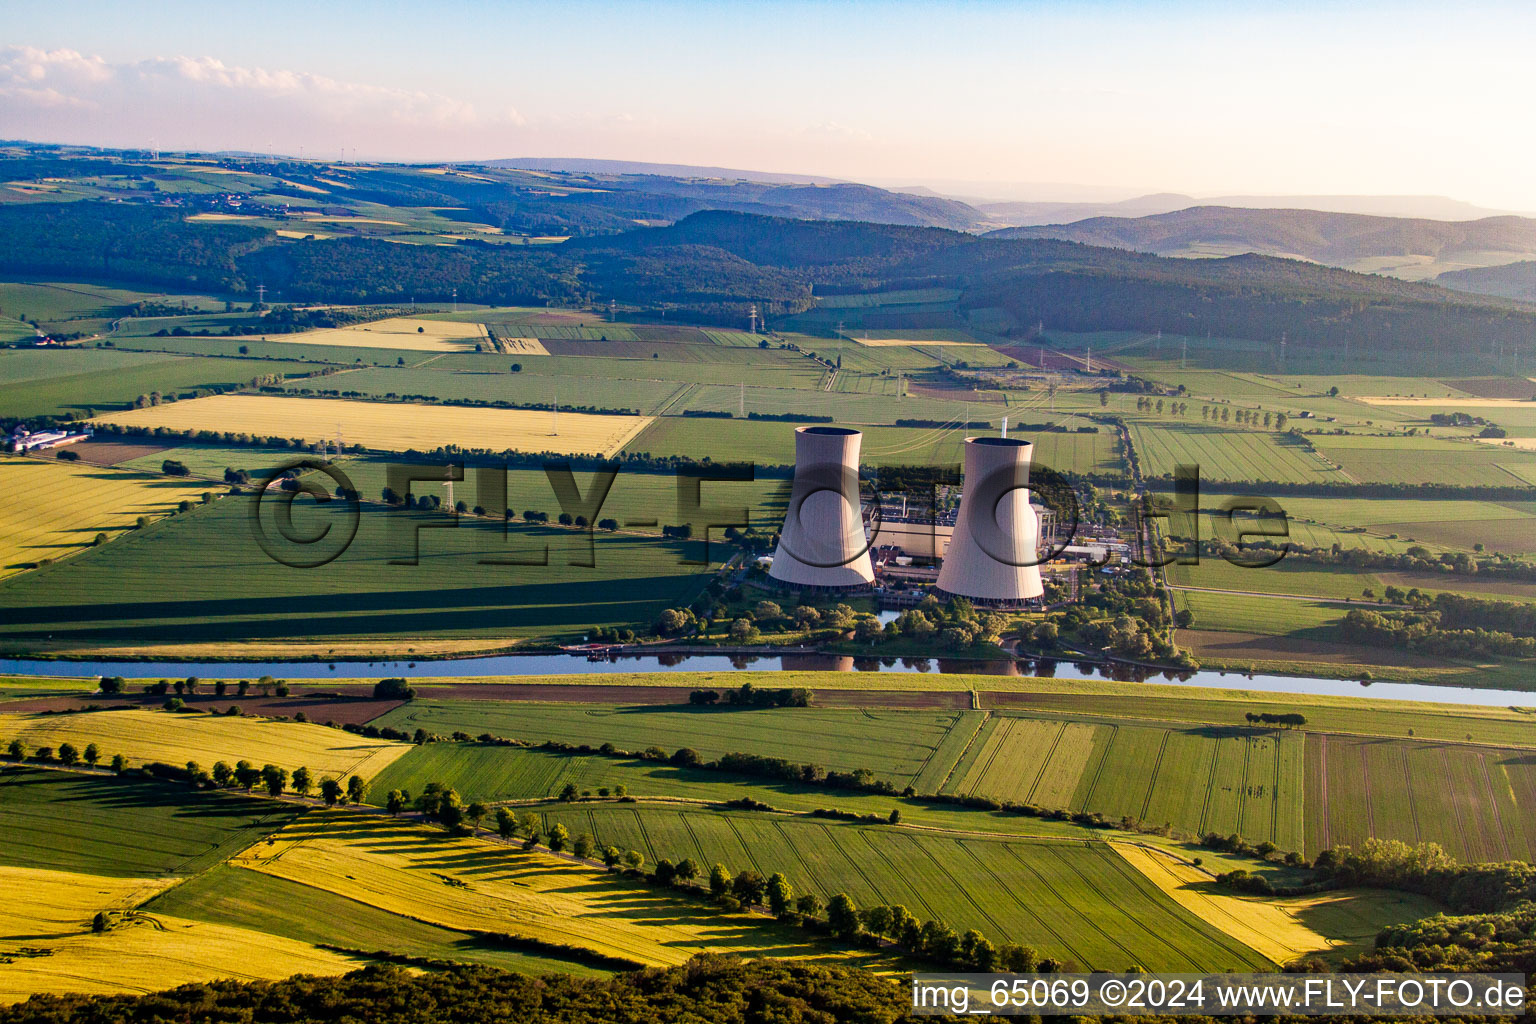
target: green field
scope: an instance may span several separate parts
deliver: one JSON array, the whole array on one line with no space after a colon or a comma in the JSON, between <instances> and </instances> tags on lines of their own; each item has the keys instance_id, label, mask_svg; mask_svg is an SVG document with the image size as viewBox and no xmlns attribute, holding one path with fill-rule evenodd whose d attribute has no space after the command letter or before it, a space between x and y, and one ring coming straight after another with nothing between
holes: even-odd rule
<instances>
[{"instance_id":1,"label":"green field","mask_svg":"<svg viewBox=\"0 0 1536 1024\"><path fill-rule=\"evenodd\" d=\"M1304 635L1316 639L1333 639L1332 628L1348 610L1345 605L1277 597L1181 590L1176 592L1176 604L1179 610L1190 610L1194 616L1194 629L1232 631L1276 635ZM1249 570L1255 573L1266 570Z\"/></svg>"},{"instance_id":2,"label":"green field","mask_svg":"<svg viewBox=\"0 0 1536 1024\"><path fill-rule=\"evenodd\" d=\"M1169 476L1179 464L1198 466L1202 479L1226 481L1254 481L1269 480L1300 483L1341 479L1341 474L1316 456L1303 444L1286 434L1240 430L1223 430L1213 426L1136 422L1131 425L1132 442L1141 461L1143 472L1151 476Z\"/></svg>"},{"instance_id":3,"label":"green field","mask_svg":"<svg viewBox=\"0 0 1536 1024\"><path fill-rule=\"evenodd\" d=\"M560 402L564 407L587 406L609 409L631 409L650 415L687 386L670 381L620 380L591 376L551 377L526 373L438 370L430 367L364 368L316 379L290 382L289 391L341 391L345 397L379 398L421 396L452 402L505 402L522 406ZM517 357L508 356L500 370L505 371Z\"/></svg>"},{"instance_id":4,"label":"green field","mask_svg":"<svg viewBox=\"0 0 1536 1024\"><path fill-rule=\"evenodd\" d=\"M1530 860L1536 851L1536 755L1530 751L1493 748L1457 743L1406 741L1383 742L1351 737L1313 735L1307 738L1307 848L1312 851L1339 845L1357 845L1370 835L1413 843L1427 841L1439 842L1453 856L1466 861Z\"/></svg>"},{"instance_id":5,"label":"green field","mask_svg":"<svg viewBox=\"0 0 1536 1024\"><path fill-rule=\"evenodd\" d=\"M1529 483L1520 473L1536 467L1536 454L1486 445L1421 437L1385 436L1328 436L1311 438L1321 453L1340 466L1346 477L1357 481L1416 484L1446 484L1460 486L1518 486Z\"/></svg>"},{"instance_id":6,"label":"green field","mask_svg":"<svg viewBox=\"0 0 1536 1024\"><path fill-rule=\"evenodd\" d=\"M793 464L795 423L662 417L648 427L626 447L626 451L645 452L658 456L710 457L716 461L747 460L762 464ZM960 465L963 460L962 446L967 433L963 421L952 427L930 428L875 426L864 429L861 460L865 465ZM1093 434L1043 433L1032 435L1034 463L1066 471L1115 475L1125 472L1117 452L1115 434L1107 430ZM1005 407L993 405L988 420L971 421L969 435L993 434L1004 415L1022 418Z\"/></svg>"},{"instance_id":7,"label":"green field","mask_svg":"<svg viewBox=\"0 0 1536 1024\"><path fill-rule=\"evenodd\" d=\"M51 637L55 642L88 644L290 638L582 636L596 624L649 625L663 607L689 603L707 581L699 566L681 564L682 557L702 557L702 545L631 535L588 534L554 527L513 526L506 532L493 520L467 518L455 529L449 516L362 505L355 539L340 557L321 568L297 568L275 561L259 543L249 519L252 495L224 499L137 531L114 543L27 575L23 584L0 585L0 602L7 610L0 639ZM343 539L351 523L341 501L317 506L305 499L295 507L289 537ZM265 537L290 560L319 558L310 545L285 543L268 501L262 504Z\"/></svg>"},{"instance_id":8,"label":"green field","mask_svg":"<svg viewBox=\"0 0 1536 1024\"><path fill-rule=\"evenodd\" d=\"M10 866L49 869L115 877L196 874L293 821L300 809L218 792L204 792L152 782L11 767L0 771L0 828L6 839L0 846L0 863Z\"/></svg>"},{"instance_id":9,"label":"green field","mask_svg":"<svg viewBox=\"0 0 1536 1024\"><path fill-rule=\"evenodd\" d=\"M1104 843L928 835L901 828L856 825L759 814L717 813L644 806L554 809L543 812L546 821L593 835L599 842L642 851L649 861L692 857L702 865L724 864L732 873L749 868L765 876L782 871L799 892L813 891L825 898L844 891L861 906L902 904L921 919L940 919L960 931L975 927L996 941L1020 942L1086 969L1122 969L1135 965L1151 970L1254 969L1268 961L1182 910Z\"/></svg>"},{"instance_id":10,"label":"green field","mask_svg":"<svg viewBox=\"0 0 1536 1024\"><path fill-rule=\"evenodd\" d=\"M140 396L157 391L165 395L186 394L199 387L246 385L255 376L275 373L297 375L320 368L304 362L183 358L107 349L0 351L0 415L20 417L126 409Z\"/></svg>"},{"instance_id":11,"label":"green field","mask_svg":"<svg viewBox=\"0 0 1536 1024\"><path fill-rule=\"evenodd\" d=\"M44 331L64 334L105 332L110 329L112 321L127 314L131 305L143 301L185 305L190 311L210 311L223 308L223 300L206 296L174 294L101 285L58 282L0 282L0 307L8 316L37 321Z\"/></svg>"},{"instance_id":12,"label":"green field","mask_svg":"<svg viewBox=\"0 0 1536 1024\"><path fill-rule=\"evenodd\" d=\"M910 784L936 755L948 732L972 712L807 708L767 709L705 708L648 705L614 706L418 699L383 716L377 723L413 732L417 727L441 734L464 731L538 742L553 740L597 746L609 741L619 748L637 751L656 745L669 753L687 745L708 759L730 752L760 754L847 772L862 767L900 787ZM404 780L404 787L416 790L432 777L433 765L425 765ZM392 776L387 785L403 784Z\"/></svg>"},{"instance_id":13,"label":"green field","mask_svg":"<svg viewBox=\"0 0 1536 1024\"><path fill-rule=\"evenodd\" d=\"M380 949L411 956L473 963L529 974L557 972L581 976L599 976L607 974L578 961L515 951L469 934L393 913L327 891L258 872L219 865L181 883L147 903L144 910L187 919L234 926L314 944L373 952Z\"/></svg>"},{"instance_id":14,"label":"green field","mask_svg":"<svg viewBox=\"0 0 1536 1024\"><path fill-rule=\"evenodd\" d=\"M1381 589L1381 580L1372 572L1347 566L1334 567L1310 565L1288 560L1266 568L1242 568L1217 557L1206 556L1196 565L1172 564L1166 570L1169 583L1175 587L1313 597L1338 600L1361 597L1364 588Z\"/></svg>"}]
</instances>

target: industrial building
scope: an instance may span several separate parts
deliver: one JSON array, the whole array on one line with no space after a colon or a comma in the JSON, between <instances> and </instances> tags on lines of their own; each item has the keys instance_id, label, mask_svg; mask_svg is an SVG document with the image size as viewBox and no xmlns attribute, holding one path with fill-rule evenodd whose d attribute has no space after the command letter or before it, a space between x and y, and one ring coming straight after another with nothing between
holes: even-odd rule
<instances>
[{"instance_id":1,"label":"industrial building","mask_svg":"<svg viewBox=\"0 0 1536 1024\"><path fill-rule=\"evenodd\" d=\"M783 585L805 589L844 591L868 587L875 579L861 511L858 471L862 432L849 428L817 425L797 427L795 442L795 472L786 517L768 575Z\"/></svg>"},{"instance_id":2,"label":"industrial building","mask_svg":"<svg viewBox=\"0 0 1536 1024\"><path fill-rule=\"evenodd\" d=\"M979 605L1002 608L1019 608L1040 602L1044 593L1038 561L1039 520L1030 504L1028 482L1033 443L1014 437L975 437L964 440L964 475L960 508L937 580L937 589L947 596L963 596Z\"/></svg>"}]
</instances>

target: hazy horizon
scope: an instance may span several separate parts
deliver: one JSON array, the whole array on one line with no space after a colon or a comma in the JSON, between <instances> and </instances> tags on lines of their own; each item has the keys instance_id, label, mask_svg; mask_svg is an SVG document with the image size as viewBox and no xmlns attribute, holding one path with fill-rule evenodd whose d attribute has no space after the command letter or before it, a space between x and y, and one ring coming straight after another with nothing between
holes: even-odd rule
<instances>
[{"instance_id":1,"label":"hazy horizon","mask_svg":"<svg viewBox=\"0 0 1536 1024\"><path fill-rule=\"evenodd\" d=\"M1528 172L1536 146L1520 128L1529 75L1524 51L1536 28L1536 11L1511 5L1484 6L1448 19L1430 5L1256 5L1239 10L1205 3L956 3L938 6L778 3L726 8L687 2L631 7L597 2L548 7L462 2L420 10L399 4L302 6L285 0L264 8L258 21L208 4L85 4L9 11L8 46L0 47L0 136L85 145L269 152L328 159L462 161L534 156L715 166L963 192L952 185L1063 186L1039 198L1071 202L1070 189L1103 202L1166 191L1197 196L1445 196L1491 210L1536 211L1536 191ZM229 30L209 33L210 10Z\"/></svg>"}]
</instances>

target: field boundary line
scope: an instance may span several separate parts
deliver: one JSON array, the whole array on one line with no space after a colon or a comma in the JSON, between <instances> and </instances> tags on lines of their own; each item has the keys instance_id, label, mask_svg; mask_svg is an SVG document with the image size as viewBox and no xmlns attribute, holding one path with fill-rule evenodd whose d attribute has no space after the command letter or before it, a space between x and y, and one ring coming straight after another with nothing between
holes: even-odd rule
<instances>
[{"instance_id":1,"label":"field boundary line","mask_svg":"<svg viewBox=\"0 0 1536 1024\"><path fill-rule=\"evenodd\" d=\"M1243 767L1237 809L1236 831L1241 835L1244 831L1249 793L1249 775L1255 737L1245 737Z\"/></svg>"},{"instance_id":2,"label":"field boundary line","mask_svg":"<svg viewBox=\"0 0 1536 1024\"><path fill-rule=\"evenodd\" d=\"M1318 734L1319 744L1319 770L1323 807L1320 808L1324 842L1323 849L1331 848L1331 803L1329 799L1328 784L1328 755L1327 734Z\"/></svg>"},{"instance_id":3,"label":"field boundary line","mask_svg":"<svg viewBox=\"0 0 1536 1024\"><path fill-rule=\"evenodd\" d=\"M876 896L888 903L888 901L879 886L875 885L855 859L834 839L825 823L821 823L819 826L829 846L852 868L854 872Z\"/></svg>"},{"instance_id":4,"label":"field boundary line","mask_svg":"<svg viewBox=\"0 0 1536 1024\"><path fill-rule=\"evenodd\" d=\"M891 860L889 856L870 839L869 830L859 829L860 840L872 853L883 861L891 870L896 878L903 878L903 873ZM939 919L940 916L929 903L927 899L919 889L912 887L911 891L930 919ZM953 883L953 878L946 873Z\"/></svg>"},{"instance_id":5,"label":"field boundary line","mask_svg":"<svg viewBox=\"0 0 1536 1024\"><path fill-rule=\"evenodd\" d=\"M1457 830L1461 839L1462 847L1461 852L1465 855L1470 849L1470 837L1462 813L1460 801L1452 799L1451 804L1456 818ZM1448 750L1442 745L1439 749L1441 762L1445 779L1453 778L1449 761ZM1465 857L1457 859L1471 859Z\"/></svg>"},{"instance_id":6,"label":"field boundary line","mask_svg":"<svg viewBox=\"0 0 1536 1024\"><path fill-rule=\"evenodd\" d=\"M1024 858L1010 844L1008 852L1024 869L1032 875L1044 890L1048 892L1074 915L1086 925L1089 930L1099 935L1126 954L1133 964L1137 958L1099 924L1084 914L1077 904L1065 898L1062 894L1038 869ZM1090 970L1097 966L1108 966L1085 963L1080 966Z\"/></svg>"},{"instance_id":7,"label":"field boundary line","mask_svg":"<svg viewBox=\"0 0 1536 1024\"><path fill-rule=\"evenodd\" d=\"M1412 787L1412 772L1408 756L1411 748L1405 746L1400 752L1400 757L1403 773L1404 790L1407 796L1414 830L1415 842L1422 842L1422 830L1419 819L1417 807L1417 799Z\"/></svg>"},{"instance_id":8,"label":"field boundary line","mask_svg":"<svg viewBox=\"0 0 1536 1024\"><path fill-rule=\"evenodd\" d=\"M964 852L984 871L996 881L1000 889L1013 903L1019 907L1031 918L1036 921L1044 932L1055 937L1070 954L1082 962L1087 960L1076 947L1046 921L1030 903L1021 899L1014 893L1013 888L989 866L971 849L962 845Z\"/></svg>"},{"instance_id":9,"label":"field boundary line","mask_svg":"<svg viewBox=\"0 0 1536 1024\"><path fill-rule=\"evenodd\" d=\"M1131 873L1135 869L1106 842L1104 851L1092 851L1099 862L1111 866L1115 874L1146 896L1151 897L1151 893L1141 887ZM1147 923L1139 919L1134 919L1144 932L1190 965L1191 969L1198 971L1200 964L1185 950L1175 945ZM1120 905L1095 881L1082 870L1076 862L1064 861L1066 865L1083 883L1090 890L1098 896L1104 905L1114 907ZM1153 905L1162 907L1166 913L1168 908L1162 905L1167 894L1160 894L1162 898L1150 899ZM1174 913L1169 915L1178 922L1180 914ZM1175 902L1174 907L1183 910Z\"/></svg>"},{"instance_id":10,"label":"field boundary line","mask_svg":"<svg viewBox=\"0 0 1536 1024\"><path fill-rule=\"evenodd\" d=\"M1149 783L1139 816L1139 820L1145 821L1150 810L1150 803L1157 787L1157 781L1170 737L1172 730L1164 729L1162 738L1152 771L1149 777Z\"/></svg>"},{"instance_id":11,"label":"field boundary line","mask_svg":"<svg viewBox=\"0 0 1536 1024\"><path fill-rule=\"evenodd\" d=\"M1367 748L1365 744L1357 744L1360 759L1362 792L1364 796L1368 830L1368 835L1377 836L1377 828L1374 815L1374 810L1369 763L1367 756ZM1447 778L1449 778L1449 765L1446 761Z\"/></svg>"},{"instance_id":12,"label":"field boundary line","mask_svg":"<svg viewBox=\"0 0 1536 1024\"><path fill-rule=\"evenodd\" d=\"M960 752L949 771L940 783L937 792L943 793L958 767L964 760L966 755L987 722L991 719L993 712L989 710L983 712L981 717L973 731L970 738Z\"/></svg>"},{"instance_id":13,"label":"field boundary line","mask_svg":"<svg viewBox=\"0 0 1536 1024\"><path fill-rule=\"evenodd\" d=\"M828 895L828 889L823 883L818 873L810 868L789 832L784 829L783 821L775 821L773 824L783 838L793 857L799 864L811 884L825 896Z\"/></svg>"},{"instance_id":14,"label":"field boundary line","mask_svg":"<svg viewBox=\"0 0 1536 1024\"><path fill-rule=\"evenodd\" d=\"M1498 827L1501 846L1505 860L1511 860L1512 856L1508 836L1499 806L1491 774L1484 753L1480 751L1475 754L1482 769L1483 778L1486 786L1495 821Z\"/></svg>"},{"instance_id":15,"label":"field boundary line","mask_svg":"<svg viewBox=\"0 0 1536 1024\"><path fill-rule=\"evenodd\" d=\"M732 815L720 815L725 821L729 829L745 852L750 865L762 878L767 879L771 873L765 873L754 852L752 844L748 842L737 827Z\"/></svg>"},{"instance_id":16,"label":"field boundary line","mask_svg":"<svg viewBox=\"0 0 1536 1024\"><path fill-rule=\"evenodd\" d=\"M1007 934L1007 930L998 922L986 908L981 905L971 893L935 855L913 836L907 837L916 849L936 867L942 876L948 880L992 927L993 933L1000 936ZM951 840L960 850L971 856L965 845L965 840L956 838Z\"/></svg>"},{"instance_id":17,"label":"field boundary line","mask_svg":"<svg viewBox=\"0 0 1536 1024\"><path fill-rule=\"evenodd\" d=\"M1121 726L1114 722L1105 723L1111 731L1100 757L1082 804L1079 810L1086 810L1091 804L1105 766L1115 743L1117 742Z\"/></svg>"},{"instance_id":18,"label":"field boundary line","mask_svg":"<svg viewBox=\"0 0 1536 1024\"><path fill-rule=\"evenodd\" d=\"M1026 801L1032 801L1045 773L1049 767L1067 727L1068 723L1064 720L1057 729L1049 750L1040 765L1026 797Z\"/></svg>"},{"instance_id":19,"label":"field boundary line","mask_svg":"<svg viewBox=\"0 0 1536 1024\"><path fill-rule=\"evenodd\" d=\"M1207 769L1206 789L1201 811L1199 832L1203 834L1208 831L1207 826L1211 798L1215 785L1217 768L1219 761L1220 742L1219 737L1211 746L1209 765Z\"/></svg>"}]
</instances>

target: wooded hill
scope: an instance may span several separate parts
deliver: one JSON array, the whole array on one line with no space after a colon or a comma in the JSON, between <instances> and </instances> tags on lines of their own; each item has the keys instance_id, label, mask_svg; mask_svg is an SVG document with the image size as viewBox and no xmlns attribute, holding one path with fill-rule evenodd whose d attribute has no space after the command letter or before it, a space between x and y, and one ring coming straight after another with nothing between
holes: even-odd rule
<instances>
[{"instance_id":1,"label":"wooded hill","mask_svg":"<svg viewBox=\"0 0 1536 1024\"><path fill-rule=\"evenodd\" d=\"M1515 352L1536 345L1536 307L1495 298L1468 296L1437 287L1262 256L1188 261L1048 239L1003 240L938 229L844 221L792 220L721 211L694 214L670 226L540 246L510 246L471 241L455 245L405 245L365 238L287 239L262 226L187 221L177 209L121 203L75 202L0 206L0 271L151 283L250 296L258 279L287 300L347 303L448 300L456 288L459 300L491 304L565 304L612 298L660 313L667 308L704 322L741 323L751 302L773 316L806 310L817 294L945 287L960 294L937 315L960 323L975 308L1004 309L1016 326L1003 334L1024 341L1037 321L1066 331L1151 331L1277 341L1284 332L1296 347L1454 350L1482 354L1502 345Z\"/></svg>"},{"instance_id":2,"label":"wooded hill","mask_svg":"<svg viewBox=\"0 0 1536 1024\"><path fill-rule=\"evenodd\" d=\"M1340 263L1374 256L1416 254L1439 257L1456 253L1489 251L1536 254L1536 219L1506 216L1459 222L1286 209L1249 209L1215 206L1196 207L1144 217L1097 217L1066 224L1006 228L990 233L993 238L1030 239L1053 238L1164 255L1184 252L1197 245L1243 246L1253 252L1294 256L1325 263Z\"/></svg>"}]
</instances>

